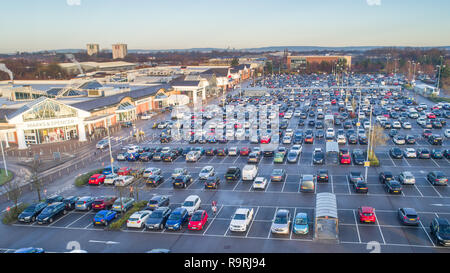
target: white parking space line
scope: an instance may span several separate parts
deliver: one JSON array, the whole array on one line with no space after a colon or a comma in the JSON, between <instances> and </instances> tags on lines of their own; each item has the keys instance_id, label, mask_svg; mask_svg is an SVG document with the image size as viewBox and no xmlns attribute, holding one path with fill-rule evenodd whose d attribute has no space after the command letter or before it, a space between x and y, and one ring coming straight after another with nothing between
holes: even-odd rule
<instances>
[{"instance_id":1,"label":"white parking space line","mask_svg":"<svg viewBox=\"0 0 450 273\"><path fill-rule=\"evenodd\" d=\"M408 167L412 167L411 166L408 161L407 158L404 158L405 162L407 163Z\"/></svg>"},{"instance_id":2,"label":"white parking space line","mask_svg":"<svg viewBox=\"0 0 450 273\"><path fill-rule=\"evenodd\" d=\"M253 224L256 220L255 219L259 211L259 208L261 207L258 206L255 214L253 215L252 220L252 221L246 232L246 233L245 237L247 238L249 231L250 231Z\"/></svg>"},{"instance_id":3,"label":"white parking space line","mask_svg":"<svg viewBox=\"0 0 450 273\"><path fill-rule=\"evenodd\" d=\"M350 182L347 177L347 183L346 183L348 188L349 194L350 196L351 194L350 186Z\"/></svg>"},{"instance_id":4,"label":"white parking space line","mask_svg":"<svg viewBox=\"0 0 450 273\"><path fill-rule=\"evenodd\" d=\"M443 198L441 194L436 190L435 186L432 186L433 190L437 193L440 198Z\"/></svg>"},{"instance_id":5,"label":"white parking space line","mask_svg":"<svg viewBox=\"0 0 450 273\"><path fill-rule=\"evenodd\" d=\"M292 236L294 232L294 227L293 229L295 222L294 224L294 220L295 218L297 213L295 212L297 212L297 208L295 208L291 224L290 231L290 238L288 239L292 239Z\"/></svg>"},{"instance_id":6,"label":"white parking space line","mask_svg":"<svg viewBox=\"0 0 450 273\"><path fill-rule=\"evenodd\" d=\"M277 213L279 207L276 207L275 211L274 212L274 216L272 218L273 220L276 216L276 212ZM267 238L268 240L270 237L271 233L272 233L270 228L269 227L269 232Z\"/></svg>"},{"instance_id":7,"label":"white parking space line","mask_svg":"<svg viewBox=\"0 0 450 273\"><path fill-rule=\"evenodd\" d=\"M239 184L239 182L240 184L242 180L238 180L237 182L236 180L236 185L233 189L232 191L236 191L235 190Z\"/></svg>"},{"instance_id":8,"label":"white parking space line","mask_svg":"<svg viewBox=\"0 0 450 273\"><path fill-rule=\"evenodd\" d=\"M333 177L331 174L329 177L331 181L332 192L334 195L334 190Z\"/></svg>"},{"instance_id":9,"label":"white parking space line","mask_svg":"<svg viewBox=\"0 0 450 273\"><path fill-rule=\"evenodd\" d=\"M420 225L424 231L430 241L433 245L434 248L435 246L435 245L432 239L429 235L422 222L422 221L419 220Z\"/></svg>"},{"instance_id":10,"label":"white parking space line","mask_svg":"<svg viewBox=\"0 0 450 273\"><path fill-rule=\"evenodd\" d=\"M203 233L204 235L212 225L212 224L217 217L217 215L219 215L224 206L222 204L221 206L215 215L213 213L214 217L213 216L212 220L209 224L207 228Z\"/></svg>"},{"instance_id":11,"label":"white parking space line","mask_svg":"<svg viewBox=\"0 0 450 273\"><path fill-rule=\"evenodd\" d=\"M431 161L437 166L435 167L441 167L434 159L430 157Z\"/></svg>"},{"instance_id":12,"label":"white parking space line","mask_svg":"<svg viewBox=\"0 0 450 273\"><path fill-rule=\"evenodd\" d=\"M67 214L62 216L58 219L52 223L47 226L52 226L56 223L70 214L72 213L67 213ZM82 217L78 218L75 222L83 217L84 215ZM65 227L71 226L69 225Z\"/></svg>"},{"instance_id":13,"label":"white parking space line","mask_svg":"<svg viewBox=\"0 0 450 273\"><path fill-rule=\"evenodd\" d=\"M359 243L361 243L361 239L358 226L358 222L356 216L355 210L352 210L353 212L355 222L356 226L357 232Z\"/></svg>"},{"instance_id":14,"label":"white parking space line","mask_svg":"<svg viewBox=\"0 0 450 273\"><path fill-rule=\"evenodd\" d=\"M378 228L379 228L380 234L383 240L383 244L385 245L386 244L383 233L382 232L381 228L378 221L378 217L376 217L376 221ZM376 212L375 215L376 216Z\"/></svg>"},{"instance_id":15,"label":"white parking space line","mask_svg":"<svg viewBox=\"0 0 450 273\"><path fill-rule=\"evenodd\" d=\"M422 198L423 197L424 197L420 190L418 188L416 184L414 184L415 189L418 191Z\"/></svg>"}]
</instances>

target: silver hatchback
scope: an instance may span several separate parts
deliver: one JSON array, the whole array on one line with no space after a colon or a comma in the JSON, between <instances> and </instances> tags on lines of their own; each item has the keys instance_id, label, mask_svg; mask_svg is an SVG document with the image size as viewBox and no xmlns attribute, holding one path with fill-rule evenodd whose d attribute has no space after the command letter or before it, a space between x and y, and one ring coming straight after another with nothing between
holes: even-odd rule
<instances>
[{"instance_id":1,"label":"silver hatchback","mask_svg":"<svg viewBox=\"0 0 450 273\"><path fill-rule=\"evenodd\" d=\"M283 209L279 209L276 213L275 218L273 221L271 228L271 232L277 234L289 234L290 230L291 218L289 210Z\"/></svg>"}]
</instances>

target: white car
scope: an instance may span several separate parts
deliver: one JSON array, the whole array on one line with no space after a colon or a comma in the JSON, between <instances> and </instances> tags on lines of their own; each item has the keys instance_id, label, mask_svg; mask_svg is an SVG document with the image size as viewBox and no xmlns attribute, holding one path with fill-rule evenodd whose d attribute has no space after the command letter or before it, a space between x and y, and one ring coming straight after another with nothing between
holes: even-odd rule
<instances>
[{"instance_id":1,"label":"white car","mask_svg":"<svg viewBox=\"0 0 450 273\"><path fill-rule=\"evenodd\" d=\"M243 208L238 208L235 213L230 223L229 227L230 231L237 232L245 232L250 224L253 218L253 209Z\"/></svg>"},{"instance_id":2,"label":"white car","mask_svg":"<svg viewBox=\"0 0 450 273\"><path fill-rule=\"evenodd\" d=\"M187 175L188 173L188 172L186 168L175 168L171 176L172 179L174 179L178 177L179 176L183 175Z\"/></svg>"},{"instance_id":3,"label":"white car","mask_svg":"<svg viewBox=\"0 0 450 273\"><path fill-rule=\"evenodd\" d=\"M255 179L257 175L258 171L258 169L257 165L250 165L248 164L247 166L246 164L242 170L242 180L245 181L251 181Z\"/></svg>"},{"instance_id":4,"label":"white car","mask_svg":"<svg viewBox=\"0 0 450 273\"><path fill-rule=\"evenodd\" d=\"M148 168L144 170L143 175L144 178L147 178L152 175L159 175L161 174L161 170L162 169L158 168L150 167L152 168Z\"/></svg>"},{"instance_id":5,"label":"white car","mask_svg":"<svg viewBox=\"0 0 450 273\"><path fill-rule=\"evenodd\" d=\"M345 145L347 141L345 136L343 135L339 135L337 138L337 143L343 145Z\"/></svg>"},{"instance_id":6,"label":"white car","mask_svg":"<svg viewBox=\"0 0 450 273\"><path fill-rule=\"evenodd\" d=\"M403 184L415 184L415 178L414 176L411 172L407 171L403 171L405 172L401 172L399 176L399 182L401 182Z\"/></svg>"},{"instance_id":7,"label":"white car","mask_svg":"<svg viewBox=\"0 0 450 273\"><path fill-rule=\"evenodd\" d=\"M450 138L450 129L446 129L444 133L444 135L446 138Z\"/></svg>"},{"instance_id":8,"label":"white car","mask_svg":"<svg viewBox=\"0 0 450 273\"><path fill-rule=\"evenodd\" d=\"M228 150L228 155L231 156L237 156L238 154L238 148L236 147L230 147Z\"/></svg>"},{"instance_id":9,"label":"white car","mask_svg":"<svg viewBox=\"0 0 450 273\"><path fill-rule=\"evenodd\" d=\"M120 176L118 175L114 173L115 174L110 174L105 177L104 184L114 185L112 184L114 184L114 180L118 178Z\"/></svg>"},{"instance_id":10,"label":"white car","mask_svg":"<svg viewBox=\"0 0 450 273\"><path fill-rule=\"evenodd\" d=\"M404 122L402 125L403 128L406 129L411 129L412 127L410 122Z\"/></svg>"},{"instance_id":11,"label":"white car","mask_svg":"<svg viewBox=\"0 0 450 273\"><path fill-rule=\"evenodd\" d=\"M169 147L163 147L161 151L161 153L166 154L164 153L169 153L171 150L171 148Z\"/></svg>"},{"instance_id":12,"label":"white car","mask_svg":"<svg viewBox=\"0 0 450 273\"><path fill-rule=\"evenodd\" d=\"M401 127L402 127L400 122L398 121L394 121L392 125L393 128L397 129L401 129Z\"/></svg>"},{"instance_id":13,"label":"white car","mask_svg":"<svg viewBox=\"0 0 450 273\"><path fill-rule=\"evenodd\" d=\"M134 176L118 176L113 182L115 186L126 186L130 184L134 181Z\"/></svg>"},{"instance_id":14,"label":"white car","mask_svg":"<svg viewBox=\"0 0 450 273\"><path fill-rule=\"evenodd\" d=\"M143 120L146 120L151 119L154 115L155 117L155 113L147 113L141 116L142 121Z\"/></svg>"},{"instance_id":15,"label":"white car","mask_svg":"<svg viewBox=\"0 0 450 273\"><path fill-rule=\"evenodd\" d=\"M128 147L127 152L128 153L137 153L139 149L139 146L133 145L132 145Z\"/></svg>"},{"instance_id":16,"label":"white car","mask_svg":"<svg viewBox=\"0 0 450 273\"><path fill-rule=\"evenodd\" d=\"M107 139L103 139L101 140L96 144L96 148L99 149L103 149L109 146L109 141Z\"/></svg>"},{"instance_id":17,"label":"white car","mask_svg":"<svg viewBox=\"0 0 450 273\"><path fill-rule=\"evenodd\" d=\"M132 214L127 221L127 228L142 228L149 217L151 215L152 211L148 210L142 210L144 211L139 211Z\"/></svg>"},{"instance_id":18,"label":"white car","mask_svg":"<svg viewBox=\"0 0 450 273\"><path fill-rule=\"evenodd\" d=\"M291 144L292 140L292 137L290 136L284 136L283 139L283 144Z\"/></svg>"},{"instance_id":19,"label":"white car","mask_svg":"<svg viewBox=\"0 0 450 273\"><path fill-rule=\"evenodd\" d=\"M297 151L300 155L302 151L302 146L297 144L298 145L294 145L291 147L291 151Z\"/></svg>"},{"instance_id":20,"label":"white car","mask_svg":"<svg viewBox=\"0 0 450 273\"><path fill-rule=\"evenodd\" d=\"M289 128L285 130L285 136L289 136L292 137L294 133L293 130L294 129Z\"/></svg>"},{"instance_id":21,"label":"white car","mask_svg":"<svg viewBox=\"0 0 450 273\"><path fill-rule=\"evenodd\" d=\"M235 135L236 139L239 140L243 140L245 137L245 130L241 128L242 129L237 129Z\"/></svg>"},{"instance_id":22,"label":"white car","mask_svg":"<svg viewBox=\"0 0 450 273\"><path fill-rule=\"evenodd\" d=\"M189 215L191 215L197 210L200 208L201 200L199 196L197 195L191 195L186 198L181 207L186 209L187 210Z\"/></svg>"},{"instance_id":23,"label":"white car","mask_svg":"<svg viewBox=\"0 0 450 273\"><path fill-rule=\"evenodd\" d=\"M252 186L254 190L255 189L260 189L265 190L266 187L268 182L266 178L262 177L256 177L254 181Z\"/></svg>"},{"instance_id":24,"label":"white car","mask_svg":"<svg viewBox=\"0 0 450 273\"><path fill-rule=\"evenodd\" d=\"M214 176L215 172L215 170L213 166L207 166L203 167L199 174L199 179L204 180L208 179L208 177L213 176Z\"/></svg>"},{"instance_id":25,"label":"white car","mask_svg":"<svg viewBox=\"0 0 450 273\"><path fill-rule=\"evenodd\" d=\"M326 131L326 138L330 139L333 138L334 138L335 134L334 129L332 128L328 128Z\"/></svg>"},{"instance_id":26,"label":"white car","mask_svg":"<svg viewBox=\"0 0 450 273\"><path fill-rule=\"evenodd\" d=\"M404 152L404 156L407 158L416 158L417 156L416 150L413 148L406 148Z\"/></svg>"},{"instance_id":27,"label":"white car","mask_svg":"<svg viewBox=\"0 0 450 273\"><path fill-rule=\"evenodd\" d=\"M200 159L201 155L201 152L199 151L190 151L190 152L186 154L186 162L196 162Z\"/></svg>"}]
</instances>

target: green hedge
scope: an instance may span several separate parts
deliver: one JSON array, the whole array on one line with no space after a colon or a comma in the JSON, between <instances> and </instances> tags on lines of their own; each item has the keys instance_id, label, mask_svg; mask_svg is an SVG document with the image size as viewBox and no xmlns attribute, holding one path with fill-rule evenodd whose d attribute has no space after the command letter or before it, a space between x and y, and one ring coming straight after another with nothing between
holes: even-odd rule
<instances>
[{"instance_id":1,"label":"green hedge","mask_svg":"<svg viewBox=\"0 0 450 273\"><path fill-rule=\"evenodd\" d=\"M19 214L23 212L29 205L30 204L20 204L19 206L11 208L9 212L5 212L3 217L2 219L2 223L5 224L11 224L17 221Z\"/></svg>"},{"instance_id":2,"label":"green hedge","mask_svg":"<svg viewBox=\"0 0 450 273\"><path fill-rule=\"evenodd\" d=\"M145 208L146 207L148 202L146 201L137 201L139 202L135 202L133 206L130 210L123 214L121 212L121 217L116 220L116 221L112 223L108 226L109 230L120 230L121 228L126 222L132 214Z\"/></svg>"},{"instance_id":3,"label":"green hedge","mask_svg":"<svg viewBox=\"0 0 450 273\"><path fill-rule=\"evenodd\" d=\"M88 184L89 180L90 177L95 174L100 174L102 173L104 169L100 169L96 170L83 174L79 176L75 179L75 185L76 187L80 187L85 185Z\"/></svg>"},{"instance_id":4,"label":"green hedge","mask_svg":"<svg viewBox=\"0 0 450 273\"><path fill-rule=\"evenodd\" d=\"M450 98L444 97L431 96L427 98L429 99L429 100L436 103L441 102L450 102Z\"/></svg>"}]
</instances>

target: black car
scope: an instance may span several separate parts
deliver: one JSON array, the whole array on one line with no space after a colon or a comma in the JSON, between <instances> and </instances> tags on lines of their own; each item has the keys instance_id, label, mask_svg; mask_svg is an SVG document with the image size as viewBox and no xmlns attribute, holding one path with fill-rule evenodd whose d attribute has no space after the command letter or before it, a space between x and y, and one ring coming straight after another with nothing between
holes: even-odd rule
<instances>
[{"instance_id":1,"label":"black car","mask_svg":"<svg viewBox=\"0 0 450 273\"><path fill-rule=\"evenodd\" d=\"M152 186L157 186L163 183L164 181L164 177L160 175L150 175L145 181L146 184Z\"/></svg>"},{"instance_id":2,"label":"black car","mask_svg":"<svg viewBox=\"0 0 450 273\"><path fill-rule=\"evenodd\" d=\"M148 162L152 160L153 154L152 152L143 152L139 157L139 161L146 162Z\"/></svg>"},{"instance_id":3,"label":"black car","mask_svg":"<svg viewBox=\"0 0 450 273\"><path fill-rule=\"evenodd\" d=\"M448 182L448 178L445 176L443 172L439 171L432 171L427 174L427 180L433 185L441 185L446 186Z\"/></svg>"},{"instance_id":4,"label":"black car","mask_svg":"<svg viewBox=\"0 0 450 273\"><path fill-rule=\"evenodd\" d=\"M160 143L169 143L172 139L172 137L170 136L164 135L166 136L161 136L160 139Z\"/></svg>"},{"instance_id":5,"label":"black car","mask_svg":"<svg viewBox=\"0 0 450 273\"><path fill-rule=\"evenodd\" d=\"M365 159L364 152L360 149L355 149L352 154L354 164L359 165L363 165L365 161Z\"/></svg>"},{"instance_id":6,"label":"black car","mask_svg":"<svg viewBox=\"0 0 450 273\"><path fill-rule=\"evenodd\" d=\"M435 238L436 242L440 245L446 246L450 246L450 224L448 220L443 218L435 217L430 224L430 234Z\"/></svg>"},{"instance_id":7,"label":"black car","mask_svg":"<svg viewBox=\"0 0 450 273\"><path fill-rule=\"evenodd\" d=\"M79 199L81 197L74 196L70 196L65 198L61 201L66 204L66 210L71 210L75 209L75 204Z\"/></svg>"},{"instance_id":8,"label":"black car","mask_svg":"<svg viewBox=\"0 0 450 273\"><path fill-rule=\"evenodd\" d=\"M350 172L348 176L347 177L349 183L354 184L359 181L364 181L364 177L363 179L361 172L356 172L357 171L353 172Z\"/></svg>"},{"instance_id":9,"label":"black car","mask_svg":"<svg viewBox=\"0 0 450 273\"><path fill-rule=\"evenodd\" d=\"M216 175L208 177L206 181L205 182L205 189L211 188L216 189L217 189L220 183L220 178Z\"/></svg>"},{"instance_id":10,"label":"black car","mask_svg":"<svg viewBox=\"0 0 450 273\"><path fill-rule=\"evenodd\" d=\"M386 183L384 182L388 181L394 180L394 177L392 173L393 172L387 171L383 172L382 171L379 175L379 179L380 183Z\"/></svg>"},{"instance_id":11,"label":"black car","mask_svg":"<svg viewBox=\"0 0 450 273\"><path fill-rule=\"evenodd\" d=\"M366 182L362 180L358 180L360 181L356 181L353 185L353 187L356 193L368 193L368 187Z\"/></svg>"},{"instance_id":12,"label":"black car","mask_svg":"<svg viewBox=\"0 0 450 273\"><path fill-rule=\"evenodd\" d=\"M450 159L450 149L445 149L443 153L443 154L446 159Z\"/></svg>"},{"instance_id":13,"label":"black car","mask_svg":"<svg viewBox=\"0 0 450 273\"><path fill-rule=\"evenodd\" d=\"M309 120L308 125L308 126L313 127L315 126L315 121L313 120Z\"/></svg>"},{"instance_id":14,"label":"black car","mask_svg":"<svg viewBox=\"0 0 450 273\"><path fill-rule=\"evenodd\" d=\"M368 139L366 135L359 135L359 144L362 145L367 145L368 143Z\"/></svg>"},{"instance_id":15,"label":"black car","mask_svg":"<svg viewBox=\"0 0 450 273\"><path fill-rule=\"evenodd\" d=\"M358 143L358 139L356 135L355 134L351 134L347 139L348 143L351 144L356 145Z\"/></svg>"},{"instance_id":16,"label":"black car","mask_svg":"<svg viewBox=\"0 0 450 273\"><path fill-rule=\"evenodd\" d=\"M393 180L386 180L385 185L385 187L388 193L394 193L401 194L402 192L402 187L401 183L396 180L392 179Z\"/></svg>"},{"instance_id":17,"label":"black car","mask_svg":"<svg viewBox=\"0 0 450 273\"><path fill-rule=\"evenodd\" d=\"M432 149L431 152L431 157L434 159L442 159L444 156L442 151L438 149Z\"/></svg>"},{"instance_id":18,"label":"black car","mask_svg":"<svg viewBox=\"0 0 450 273\"><path fill-rule=\"evenodd\" d=\"M241 171L239 167L229 167L225 175L225 179L228 181L229 180L234 181L238 180L241 176Z\"/></svg>"},{"instance_id":19,"label":"black car","mask_svg":"<svg viewBox=\"0 0 450 273\"><path fill-rule=\"evenodd\" d=\"M392 158L397 159L402 159L403 157L403 151L401 149L397 147L394 147L390 149L389 153Z\"/></svg>"},{"instance_id":20,"label":"black car","mask_svg":"<svg viewBox=\"0 0 450 273\"><path fill-rule=\"evenodd\" d=\"M297 127L301 127L305 125L305 123L303 119L301 119L299 120L297 125L299 126Z\"/></svg>"},{"instance_id":21,"label":"black car","mask_svg":"<svg viewBox=\"0 0 450 273\"><path fill-rule=\"evenodd\" d=\"M67 212L65 203L61 202L54 202L49 205L44 209L42 211L37 217L36 219L38 224L51 223L55 220L56 217L62 214L66 214Z\"/></svg>"},{"instance_id":22,"label":"black car","mask_svg":"<svg viewBox=\"0 0 450 273\"><path fill-rule=\"evenodd\" d=\"M406 138L405 139L407 144L415 144L416 142L416 140L414 136L410 135L406 135Z\"/></svg>"},{"instance_id":23,"label":"black car","mask_svg":"<svg viewBox=\"0 0 450 273\"><path fill-rule=\"evenodd\" d=\"M182 175L175 178L172 183L174 188L186 188L188 184L192 183L194 181L192 177L189 175Z\"/></svg>"},{"instance_id":24,"label":"black car","mask_svg":"<svg viewBox=\"0 0 450 273\"><path fill-rule=\"evenodd\" d=\"M162 195L158 195L152 197L147 204L145 210L155 210L161 207L168 207L170 202L170 198L168 196Z\"/></svg>"},{"instance_id":25,"label":"black car","mask_svg":"<svg viewBox=\"0 0 450 273\"><path fill-rule=\"evenodd\" d=\"M162 157L162 161L167 162L173 162L178 156L175 152L171 151L172 152L165 153Z\"/></svg>"},{"instance_id":26,"label":"black car","mask_svg":"<svg viewBox=\"0 0 450 273\"><path fill-rule=\"evenodd\" d=\"M318 170L317 175L317 182L327 182L329 181L328 170L323 169L319 169L321 170Z\"/></svg>"},{"instance_id":27,"label":"black car","mask_svg":"<svg viewBox=\"0 0 450 273\"><path fill-rule=\"evenodd\" d=\"M437 135L432 135L428 137L428 142L432 145L442 145L443 139L441 136Z\"/></svg>"},{"instance_id":28,"label":"black car","mask_svg":"<svg viewBox=\"0 0 450 273\"><path fill-rule=\"evenodd\" d=\"M156 209L152 212L152 213L148 218L145 224L145 228L148 230L162 230L164 227L167 220L169 216L172 211L169 207L160 207Z\"/></svg>"},{"instance_id":29,"label":"black car","mask_svg":"<svg viewBox=\"0 0 450 273\"><path fill-rule=\"evenodd\" d=\"M46 203L49 204L51 204L57 202L62 202L64 199L65 198L59 195L53 195L51 196L46 199Z\"/></svg>"},{"instance_id":30,"label":"black car","mask_svg":"<svg viewBox=\"0 0 450 273\"><path fill-rule=\"evenodd\" d=\"M206 156L215 156L217 153L217 149L213 148L206 148L205 151Z\"/></svg>"},{"instance_id":31,"label":"black car","mask_svg":"<svg viewBox=\"0 0 450 273\"><path fill-rule=\"evenodd\" d=\"M325 159L325 155L323 151L321 150L315 150L313 153L313 164L324 164Z\"/></svg>"},{"instance_id":32,"label":"black car","mask_svg":"<svg viewBox=\"0 0 450 273\"><path fill-rule=\"evenodd\" d=\"M18 221L28 223L33 222L37 219L36 218L42 211L44 209L48 206L48 204L44 202L40 202L42 203L36 203L29 206L18 216Z\"/></svg>"},{"instance_id":33,"label":"black car","mask_svg":"<svg viewBox=\"0 0 450 273\"><path fill-rule=\"evenodd\" d=\"M424 159L430 159L431 157L431 153L429 149L427 148L419 148L416 150L417 154L417 158Z\"/></svg>"}]
</instances>

